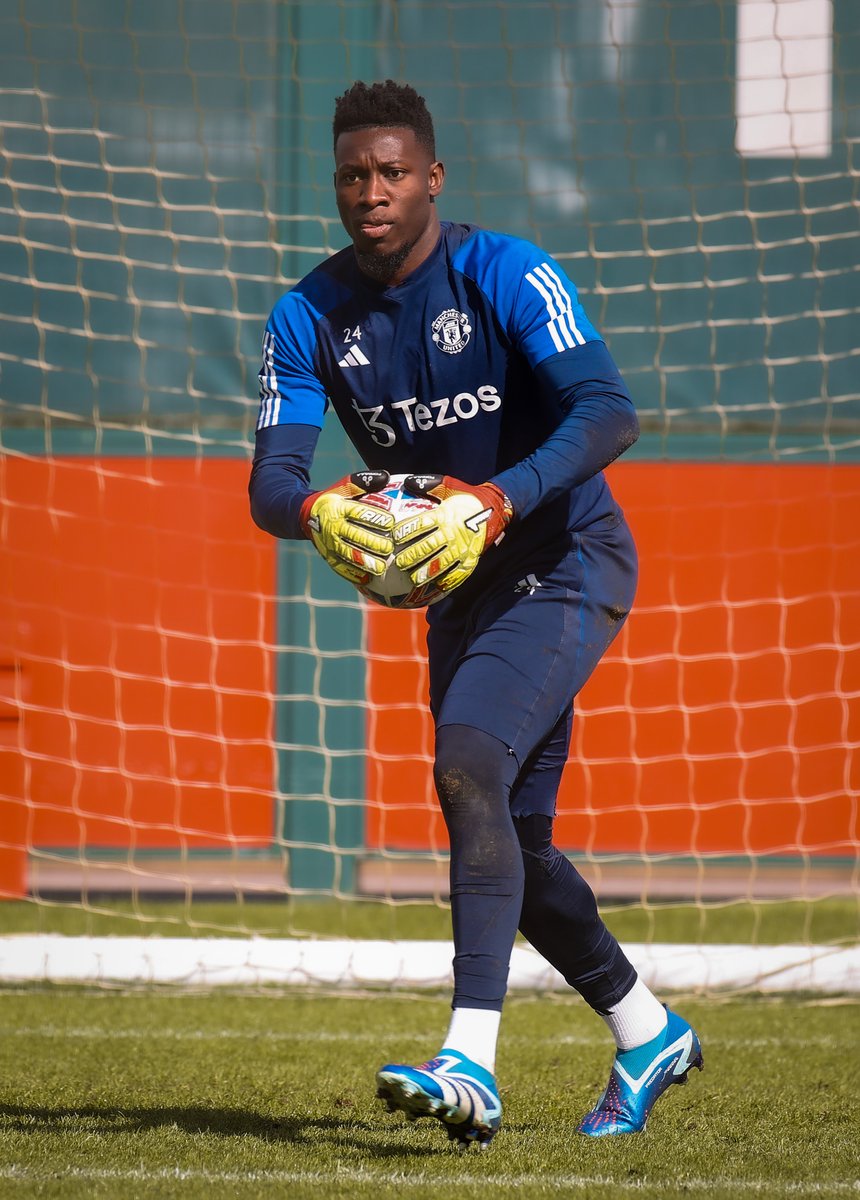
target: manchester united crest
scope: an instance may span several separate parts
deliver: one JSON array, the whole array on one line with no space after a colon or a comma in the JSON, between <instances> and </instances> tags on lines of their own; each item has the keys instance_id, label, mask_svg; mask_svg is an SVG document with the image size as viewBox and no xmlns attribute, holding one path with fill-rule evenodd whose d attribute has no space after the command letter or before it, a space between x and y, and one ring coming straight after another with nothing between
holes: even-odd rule
<instances>
[{"instance_id":1,"label":"manchester united crest","mask_svg":"<svg viewBox=\"0 0 860 1200\"><path fill-rule=\"evenodd\" d=\"M448 354L455 354L461 352L469 342L472 330L467 314L452 308L443 311L432 323L432 338L437 348Z\"/></svg>"}]
</instances>

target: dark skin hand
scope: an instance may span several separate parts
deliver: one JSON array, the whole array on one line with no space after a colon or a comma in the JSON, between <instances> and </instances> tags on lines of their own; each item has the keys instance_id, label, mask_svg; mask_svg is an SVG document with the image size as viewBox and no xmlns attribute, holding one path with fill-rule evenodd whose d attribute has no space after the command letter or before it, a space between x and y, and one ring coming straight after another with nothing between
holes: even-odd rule
<instances>
[{"instance_id":1,"label":"dark skin hand","mask_svg":"<svg viewBox=\"0 0 860 1200\"><path fill-rule=\"evenodd\" d=\"M423 262L436 246L440 231L435 199L442 191L445 169L418 141L413 130L407 127L374 127L342 133L336 143L334 183L339 216L353 243L359 267L368 275L391 286L401 282Z\"/></svg>"}]
</instances>

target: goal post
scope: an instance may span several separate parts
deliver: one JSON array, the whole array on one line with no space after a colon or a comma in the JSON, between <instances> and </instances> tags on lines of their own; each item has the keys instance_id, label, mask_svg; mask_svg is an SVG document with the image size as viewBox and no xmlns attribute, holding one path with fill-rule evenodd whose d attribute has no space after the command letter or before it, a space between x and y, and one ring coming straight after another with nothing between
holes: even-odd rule
<instances>
[{"instance_id":1,"label":"goal post","mask_svg":"<svg viewBox=\"0 0 860 1200\"><path fill-rule=\"evenodd\" d=\"M545 0L475 0L441 7L418 0L187 0L175 5L25 0L0 17L0 890L0 931L90 932L103 918L142 936L170 921L207 934L333 935L310 911L316 902L337 902L368 914L348 921L370 939L417 940L447 905L447 842L433 792L421 615L371 609L304 544L277 543L253 527L246 505L262 329L274 299L345 240L331 195L332 101L356 78L403 78L428 98L448 176L440 214L535 240L564 265L629 383L641 419L641 441L611 469L611 483L635 530L643 570L634 614L581 696L559 805L558 840L619 918L636 908L644 951L662 944L665 905L692 909L691 936L705 945L725 909L754 909L750 941L764 941L765 910L788 899L802 910L787 941L811 947L823 905L842 914L823 939L832 947L857 940L860 867L857 764L860 681L860 344L858 146L860 14L852 0L599 0L584 6ZM313 472L320 487L356 465L333 419L325 428ZM280 914L258 922L250 898Z\"/></svg>"}]
</instances>

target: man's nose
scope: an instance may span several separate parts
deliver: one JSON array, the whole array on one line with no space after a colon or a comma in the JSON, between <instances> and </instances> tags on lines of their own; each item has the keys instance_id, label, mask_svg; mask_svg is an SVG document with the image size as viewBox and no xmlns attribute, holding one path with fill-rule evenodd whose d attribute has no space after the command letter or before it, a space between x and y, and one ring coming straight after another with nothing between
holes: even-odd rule
<instances>
[{"instance_id":1,"label":"man's nose","mask_svg":"<svg viewBox=\"0 0 860 1200\"><path fill-rule=\"evenodd\" d=\"M362 199L368 207L374 207L380 204L387 203L388 199L387 190L385 187L383 177L378 172L371 172L366 178L362 192Z\"/></svg>"}]
</instances>

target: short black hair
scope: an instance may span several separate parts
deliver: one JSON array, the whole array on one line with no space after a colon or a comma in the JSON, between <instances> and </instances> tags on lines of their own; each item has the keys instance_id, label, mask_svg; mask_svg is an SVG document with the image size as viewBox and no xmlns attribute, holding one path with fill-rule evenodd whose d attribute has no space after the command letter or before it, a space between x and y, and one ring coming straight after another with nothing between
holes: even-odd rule
<instances>
[{"instance_id":1,"label":"short black hair","mask_svg":"<svg viewBox=\"0 0 860 1200\"><path fill-rule=\"evenodd\" d=\"M333 122L333 138L335 145L340 134L354 130L375 127L407 127L412 129L419 144L423 146L434 160L436 156L433 121L424 99L409 84L399 84L388 78L383 82L368 84L358 80L341 96L336 99Z\"/></svg>"}]
</instances>

